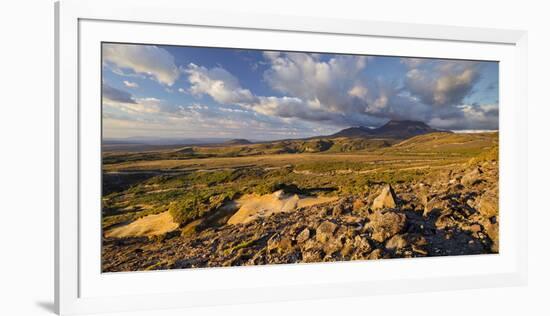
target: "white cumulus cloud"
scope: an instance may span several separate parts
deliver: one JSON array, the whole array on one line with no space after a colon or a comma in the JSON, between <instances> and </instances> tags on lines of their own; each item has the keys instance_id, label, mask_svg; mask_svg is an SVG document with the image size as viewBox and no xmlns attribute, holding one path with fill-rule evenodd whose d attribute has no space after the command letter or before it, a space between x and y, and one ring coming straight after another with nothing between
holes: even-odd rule
<instances>
[{"instance_id":1,"label":"white cumulus cloud","mask_svg":"<svg viewBox=\"0 0 550 316\"><path fill-rule=\"evenodd\" d=\"M156 46L146 45L120 44L103 44L102 52L103 62L123 70L129 70L136 74L148 76L165 85L172 86L181 73L175 63L174 58L169 52L162 48Z\"/></svg>"},{"instance_id":2,"label":"white cumulus cloud","mask_svg":"<svg viewBox=\"0 0 550 316\"><path fill-rule=\"evenodd\" d=\"M201 95L205 94L210 96L216 101L222 104L238 104L249 103L253 101L254 97L250 90L241 87L237 78L221 67L216 67L209 69L205 67L196 65L191 62L185 70L185 72L188 76L188 80L191 85L189 89L190 93L196 95Z\"/></svg>"}]
</instances>

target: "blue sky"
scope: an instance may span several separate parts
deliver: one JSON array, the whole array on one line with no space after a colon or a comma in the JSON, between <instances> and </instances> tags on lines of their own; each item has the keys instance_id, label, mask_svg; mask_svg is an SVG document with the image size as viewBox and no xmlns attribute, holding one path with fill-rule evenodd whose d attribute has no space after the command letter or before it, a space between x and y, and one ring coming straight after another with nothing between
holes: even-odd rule
<instances>
[{"instance_id":1,"label":"blue sky","mask_svg":"<svg viewBox=\"0 0 550 316\"><path fill-rule=\"evenodd\" d=\"M406 119L423 121L435 128L454 130L498 130L498 62L491 62L311 53L151 45L116 44L104 43L102 51L103 65L102 87L103 131L105 138L147 137L158 138L245 138L255 140L264 140L305 137L330 134L351 126L377 127L392 119Z\"/></svg>"}]
</instances>

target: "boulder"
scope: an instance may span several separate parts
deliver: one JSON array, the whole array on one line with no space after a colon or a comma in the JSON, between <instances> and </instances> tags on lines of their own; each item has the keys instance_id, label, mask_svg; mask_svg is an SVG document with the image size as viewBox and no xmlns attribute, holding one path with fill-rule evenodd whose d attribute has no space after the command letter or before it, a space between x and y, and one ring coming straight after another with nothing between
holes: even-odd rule
<instances>
[{"instance_id":1,"label":"boulder","mask_svg":"<svg viewBox=\"0 0 550 316\"><path fill-rule=\"evenodd\" d=\"M353 240L349 239L347 240L346 240L342 249L340 252L342 256L350 256L353 252L355 249L354 245Z\"/></svg>"},{"instance_id":2,"label":"boulder","mask_svg":"<svg viewBox=\"0 0 550 316\"><path fill-rule=\"evenodd\" d=\"M498 223L494 224L489 223L485 225L485 229L488 235L492 242L491 249L492 252L497 253L499 252L499 227Z\"/></svg>"},{"instance_id":3,"label":"boulder","mask_svg":"<svg viewBox=\"0 0 550 316\"><path fill-rule=\"evenodd\" d=\"M394 249L396 250L401 249L407 246L408 244L407 240L400 235L395 235L386 242L386 248L389 249Z\"/></svg>"},{"instance_id":4,"label":"boulder","mask_svg":"<svg viewBox=\"0 0 550 316\"><path fill-rule=\"evenodd\" d=\"M374 210L394 208L397 206L397 198L394 191L392 187L389 184L385 186L384 187L381 192L374 200L371 208Z\"/></svg>"},{"instance_id":5,"label":"boulder","mask_svg":"<svg viewBox=\"0 0 550 316\"><path fill-rule=\"evenodd\" d=\"M482 172L480 168L477 167L469 171L462 177L461 181L460 181L462 185L466 186L473 185L481 181L481 176L483 172Z\"/></svg>"},{"instance_id":6,"label":"boulder","mask_svg":"<svg viewBox=\"0 0 550 316\"><path fill-rule=\"evenodd\" d=\"M292 251L293 247L292 242L290 238L286 236L282 236L278 234L274 234L267 242L267 249L268 253L275 251L280 254L285 253Z\"/></svg>"},{"instance_id":7,"label":"boulder","mask_svg":"<svg viewBox=\"0 0 550 316\"><path fill-rule=\"evenodd\" d=\"M498 215L498 200L497 196L491 193L485 193L478 199L477 206L478 211L486 218L490 218Z\"/></svg>"},{"instance_id":8,"label":"boulder","mask_svg":"<svg viewBox=\"0 0 550 316\"><path fill-rule=\"evenodd\" d=\"M326 255L329 256L339 251L343 248L343 244L342 243L339 239L335 238L330 238L324 245L323 249Z\"/></svg>"},{"instance_id":9,"label":"boulder","mask_svg":"<svg viewBox=\"0 0 550 316\"><path fill-rule=\"evenodd\" d=\"M434 197L430 199L429 199L424 206L424 210L423 215L425 217L429 217L431 212L434 210L438 210L442 211L446 209L448 205L447 206L448 202L444 200L443 200L439 197Z\"/></svg>"},{"instance_id":10,"label":"boulder","mask_svg":"<svg viewBox=\"0 0 550 316\"><path fill-rule=\"evenodd\" d=\"M379 242L383 242L389 238L401 232L405 225L406 219L405 215L392 212L383 213L379 211L375 212L369 216L370 221L364 226L365 230L371 231L372 235L372 239Z\"/></svg>"},{"instance_id":11,"label":"boulder","mask_svg":"<svg viewBox=\"0 0 550 316\"><path fill-rule=\"evenodd\" d=\"M367 258L369 260L374 260L382 258L382 251L380 249L376 249L370 253Z\"/></svg>"},{"instance_id":12,"label":"boulder","mask_svg":"<svg viewBox=\"0 0 550 316\"><path fill-rule=\"evenodd\" d=\"M465 229L470 231L474 234L476 234L482 230L482 227L478 224L474 224L470 225Z\"/></svg>"},{"instance_id":13,"label":"boulder","mask_svg":"<svg viewBox=\"0 0 550 316\"><path fill-rule=\"evenodd\" d=\"M309 228L305 228L297 235L296 240L299 243L303 243L309 239L311 234Z\"/></svg>"},{"instance_id":14,"label":"boulder","mask_svg":"<svg viewBox=\"0 0 550 316\"><path fill-rule=\"evenodd\" d=\"M319 242L324 243L328 241L333 235L336 229L337 229L337 225L331 222L327 221L323 222L317 227L316 232L316 238Z\"/></svg>"},{"instance_id":15,"label":"boulder","mask_svg":"<svg viewBox=\"0 0 550 316\"><path fill-rule=\"evenodd\" d=\"M373 249L372 248L368 239L364 237L359 236L355 236L354 240L353 241L353 245L357 252L369 252Z\"/></svg>"},{"instance_id":16,"label":"boulder","mask_svg":"<svg viewBox=\"0 0 550 316\"><path fill-rule=\"evenodd\" d=\"M306 263L310 263L321 262L323 257L323 253L322 250L318 249L312 249L302 253L302 261Z\"/></svg>"}]
</instances>

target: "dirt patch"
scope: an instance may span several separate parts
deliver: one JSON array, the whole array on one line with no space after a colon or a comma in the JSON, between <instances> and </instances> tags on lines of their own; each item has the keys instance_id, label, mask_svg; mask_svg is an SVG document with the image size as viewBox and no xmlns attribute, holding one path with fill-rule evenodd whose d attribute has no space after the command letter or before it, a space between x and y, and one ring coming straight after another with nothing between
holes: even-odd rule
<instances>
[{"instance_id":1,"label":"dirt patch","mask_svg":"<svg viewBox=\"0 0 550 316\"><path fill-rule=\"evenodd\" d=\"M159 214L146 216L130 223L129 224L112 229L105 232L105 237L111 238L113 237L117 238L160 235L171 231L177 229L179 225L173 221L173 219L169 212L164 212Z\"/></svg>"},{"instance_id":2,"label":"dirt patch","mask_svg":"<svg viewBox=\"0 0 550 316\"><path fill-rule=\"evenodd\" d=\"M261 217L267 217L274 213L294 211L299 208L312 206L337 200L339 197L315 196L302 196L295 194L286 194L282 191L278 191L271 194L263 195L250 194L242 197L235 201L240 209L226 222L229 224L247 223Z\"/></svg>"}]
</instances>

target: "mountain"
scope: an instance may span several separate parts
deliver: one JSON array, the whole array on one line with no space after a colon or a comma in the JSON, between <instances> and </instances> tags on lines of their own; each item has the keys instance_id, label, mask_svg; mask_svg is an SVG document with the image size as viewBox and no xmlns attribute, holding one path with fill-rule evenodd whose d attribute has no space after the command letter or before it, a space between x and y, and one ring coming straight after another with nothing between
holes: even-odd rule
<instances>
[{"instance_id":1,"label":"mountain","mask_svg":"<svg viewBox=\"0 0 550 316\"><path fill-rule=\"evenodd\" d=\"M408 120L391 120L379 128L370 128L361 126L357 127L352 127L341 130L341 131L329 136L332 138L344 137L355 138L370 138L374 137L385 138L391 138L404 139L419 135L436 132L441 132L441 130L434 129L425 123L424 122Z\"/></svg>"},{"instance_id":2,"label":"mountain","mask_svg":"<svg viewBox=\"0 0 550 316\"><path fill-rule=\"evenodd\" d=\"M246 139L233 139L226 141L225 144L236 145L245 145L252 144L252 142Z\"/></svg>"},{"instance_id":3,"label":"mountain","mask_svg":"<svg viewBox=\"0 0 550 316\"><path fill-rule=\"evenodd\" d=\"M375 129L373 129L366 127L361 126L357 127L352 127L344 129L330 136L334 138L341 137L356 138L373 136L374 134Z\"/></svg>"},{"instance_id":4,"label":"mountain","mask_svg":"<svg viewBox=\"0 0 550 316\"><path fill-rule=\"evenodd\" d=\"M376 135L383 135L388 137L403 138L407 138L419 135L431 133L436 132L440 132L440 130L434 129L425 123L424 122L407 120L397 121L399 120L392 120L384 125L376 129L375 130Z\"/></svg>"}]
</instances>

